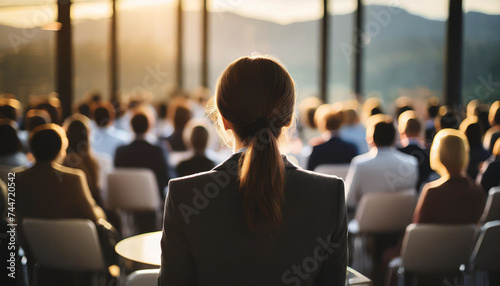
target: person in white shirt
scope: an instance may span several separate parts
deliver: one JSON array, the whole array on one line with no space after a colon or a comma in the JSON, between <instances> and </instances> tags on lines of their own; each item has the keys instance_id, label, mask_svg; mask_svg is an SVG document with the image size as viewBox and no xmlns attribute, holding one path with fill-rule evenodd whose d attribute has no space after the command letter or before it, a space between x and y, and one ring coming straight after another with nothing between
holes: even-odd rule
<instances>
[{"instance_id":1,"label":"person in white shirt","mask_svg":"<svg viewBox=\"0 0 500 286\"><path fill-rule=\"evenodd\" d=\"M102 153L107 154L113 158L114 158L116 150L119 147L130 143L132 138L128 132L113 127L113 122L115 114L112 104L108 102L96 107L93 112L93 117L96 123L97 128L95 130L92 134L91 142L93 150L97 153Z\"/></svg>"},{"instance_id":2,"label":"person in white shirt","mask_svg":"<svg viewBox=\"0 0 500 286\"><path fill-rule=\"evenodd\" d=\"M396 132L391 117L387 115L379 114L371 117L367 120L367 142L372 148L368 153L357 156L352 160L346 179L346 192L348 209L354 212L361 198L364 194L378 192L392 192L404 190L414 189L418 178L418 166L417 159L412 156L403 153L397 150L394 146Z\"/></svg>"}]
</instances>

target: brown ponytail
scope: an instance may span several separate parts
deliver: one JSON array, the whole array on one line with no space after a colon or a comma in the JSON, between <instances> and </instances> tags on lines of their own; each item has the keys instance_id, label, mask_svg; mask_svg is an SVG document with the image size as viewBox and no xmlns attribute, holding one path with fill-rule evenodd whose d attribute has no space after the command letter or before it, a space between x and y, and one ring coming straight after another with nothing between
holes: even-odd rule
<instances>
[{"instance_id":1,"label":"brown ponytail","mask_svg":"<svg viewBox=\"0 0 500 286\"><path fill-rule=\"evenodd\" d=\"M215 97L215 107L218 115L231 124L233 131L242 141L247 150L240 160L239 185L243 200L243 209L245 218L250 229L257 232L268 233L274 228L278 228L283 223L282 212L282 206L284 199L285 175L285 166L279 150L278 139L284 128L292 124L295 102L295 86L291 77L282 65L268 57L254 56L240 58L227 67L219 79Z\"/></svg>"}]
</instances>

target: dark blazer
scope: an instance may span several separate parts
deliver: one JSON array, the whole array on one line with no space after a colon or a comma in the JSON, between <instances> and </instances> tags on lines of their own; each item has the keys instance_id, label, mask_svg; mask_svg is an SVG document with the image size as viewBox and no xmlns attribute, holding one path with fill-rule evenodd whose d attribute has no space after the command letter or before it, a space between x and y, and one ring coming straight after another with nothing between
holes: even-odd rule
<instances>
[{"instance_id":1,"label":"dark blazer","mask_svg":"<svg viewBox=\"0 0 500 286\"><path fill-rule=\"evenodd\" d=\"M491 153L485 149L484 148L481 143L478 145L474 146L470 146L469 157L469 163L467 168L467 172L471 177L471 178L475 180L479 172L479 167L481 163L487 160L491 157Z\"/></svg>"},{"instance_id":2,"label":"dark blazer","mask_svg":"<svg viewBox=\"0 0 500 286\"><path fill-rule=\"evenodd\" d=\"M183 134L183 130L174 130L174 132L169 136L164 139L168 142L170 146L172 151L187 151L187 148L184 142Z\"/></svg>"},{"instance_id":3,"label":"dark blazer","mask_svg":"<svg viewBox=\"0 0 500 286\"><path fill-rule=\"evenodd\" d=\"M354 157L358 155L358 151L356 145L346 141L337 136L333 136L331 139L324 143L314 146L308 162L307 170L314 170L318 166L324 164L349 164Z\"/></svg>"},{"instance_id":4,"label":"dark blazer","mask_svg":"<svg viewBox=\"0 0 500 286\"><path fill-rule=\"evenodd\" d=\"M428 178L432 171L431 166L430 168L429 150L422 148L415 144L410 144L403 148L398 148L398 150L404 153L412 156L416 158L418 163L419 173L416 189L418 192L421 190L422 184L426 182Z\"/></svg>"},{"instance_id":5,"label":"dark blazer","mask_svg":"<svg viewBox=\"0 0 500 286\"><path fill-rule=\"evenodd\" d=\"M162 148L152 144L144 140L135 140L128 145L118 147L115 154L114 165L117 167L146 168L151 170L154 172L158 185L161 197L164 198L163 191L167 185L170 178L168 170L168 166L167 162L168 158L167 152Z\"/></svg>"},{"instance_id":6,"label":"dark blazer","mask_svg":"<svg viewBox=\"0 0 500 286\"><path fill-rule=\"evenodd\" d=\"M478 180L480 180L480 183L487 194L492 187L500 186L500 159L496 159L498 160L489 163L484 172Z\"/></svg>"},{"instance_id":7,"label":"dark blazer","mask_svg":"<svg viewBox=\"0 0 500 286\"><path fill-rule=\"evenodd\" d=\"M285 202L282 209L283 215L283 225L269 235L254 233L248 227L244 217L242 199L237 181L238 163L241 153L237 153L211 171L176 179L170 181L164 216L163 236L161 241L162 257L159 285L290 285L344 285L346 276L347 246L347 224L343 181L333 176L322 175L297 168L284 158L286 166Z\"/></svg>"},{"instance_id":8,"label":"dark blazer","mask_svg":"<svg viewBox=\"0 0 500 286\"><path fill-rule=\"evenodd\" d=\"M186 160L179 163L176 169L177 173L179 177L193 174L201 172L208 171L215 167L215 163L204 155L197 154Z\"/></svg>"},{"instance_id":9,"label":"dark blazer","mask_svg":"<svg viewBox=\"0 0 500 286\"><path fill-rule=\"evenodd\" d=\"M425 185L414 212L413 223L461 224L476 224L479 220L483 212L486 200L486 196L481 186L474 181L470 177L454 176L445 181L441 179L429 183Z\"/></svg>"}]
</instances>

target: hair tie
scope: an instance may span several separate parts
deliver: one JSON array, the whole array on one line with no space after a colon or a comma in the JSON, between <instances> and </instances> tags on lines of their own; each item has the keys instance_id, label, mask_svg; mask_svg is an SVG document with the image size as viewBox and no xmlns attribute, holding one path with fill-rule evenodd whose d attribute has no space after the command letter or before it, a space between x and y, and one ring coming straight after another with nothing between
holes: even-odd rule
<instances>
[{"instance_id":1,"label":"hair tie","mask_svg":"<svg viewBox=\"0 0 500 286\"><path fill-rule=\"evenodd\" d=\"M259 130L261 130L265 128L269 128L274 135L277 136L278 132L276 127L271 125L271 123L266 116L261 116L255 121L251 124L250 125L251 133L249 134L256 135L257 135Z\"/></svg>"}]
</instances>

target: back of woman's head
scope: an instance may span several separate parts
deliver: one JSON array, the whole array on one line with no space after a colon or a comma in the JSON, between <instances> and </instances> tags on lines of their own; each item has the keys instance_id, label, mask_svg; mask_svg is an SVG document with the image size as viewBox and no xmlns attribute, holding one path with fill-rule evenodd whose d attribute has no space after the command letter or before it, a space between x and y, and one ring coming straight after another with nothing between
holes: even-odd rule
<instances>
[{"instance_id":1,"label":"back of woman's head","mask_svg":"<svg viewBox=\"0 0 500 286\"><path fill-rule=\"evenodd\" d=\"M244 213L248 226L254 231L266 233L280 226L282 222L282 213L281 208L284 198L285 176L285 166L278 147L278 139L286 127L291 125L294 116L295 96L295 83L285 68L274 59L264 56L242 57L229 65L220 77L217 85L215 97L215 106L217 113L221 117L216 122L220 125L230 126L233 132L248 148L240 162L239 181L244 203Z\"/></svg>"},{"instance_id":2,"label":"back of woman's head","mask_svg":"<svg viewBox=\"0 0 500 286\"><path fill-rule=\"evenodd\" d=\"M454 175L464 174L466 168L469 160L469 145L465 136L461 131L449 128L448 129L444 129L438 132L435 137L432 144L430 154L430 160L431 168L436 171L441 175L449 174Z\"/></svg>"},{"instance_id":3,"label":"back of woman's head","mask_svg":"<svg viewBox=\"0 0 500 286\"><path fill-rule=\"evenodd\" d=\"M15 122L8 119L0 119L0 155L11 155L16 153L22 151L22 145L17 133L15 126L16 126Z\"/></svg>"},{"instance_id":4,"label":"back of woman's head","mask_svg":"<svg viewBox=\"0 0 500 286\"><path fill-rule=\"evenodd\" d=\"M87 155L89 153L90 139L89 141L90 125L90 120L86 116L79 114L74 114L69 118L65 121L64 126L67 136L68 140L68 144L67 153L77 153L83 156Z\"/></svg>"},{"instance_id":5,"label":"back of woman's head","mask_svg":"<svg viewBox=\"0 0 500 286\"><path fill-rule=\"evenodd\" d=\"M481 126L476 116L470 116L465 119L464 119L460 125L459 129L467 138L470 146L481 146L483 131Z\"/></svg>"},{"instance_id":6,"label":"back of woman's head","mask_svg":"<svg viewBox=\"0 0 500 286\"><path fill-rule=\"evenodd\" d=\"M500 101L495 101L491 106L489 112L489 118L490 124L491 126L500 125Z\"/></svg>"}]
</instances>

